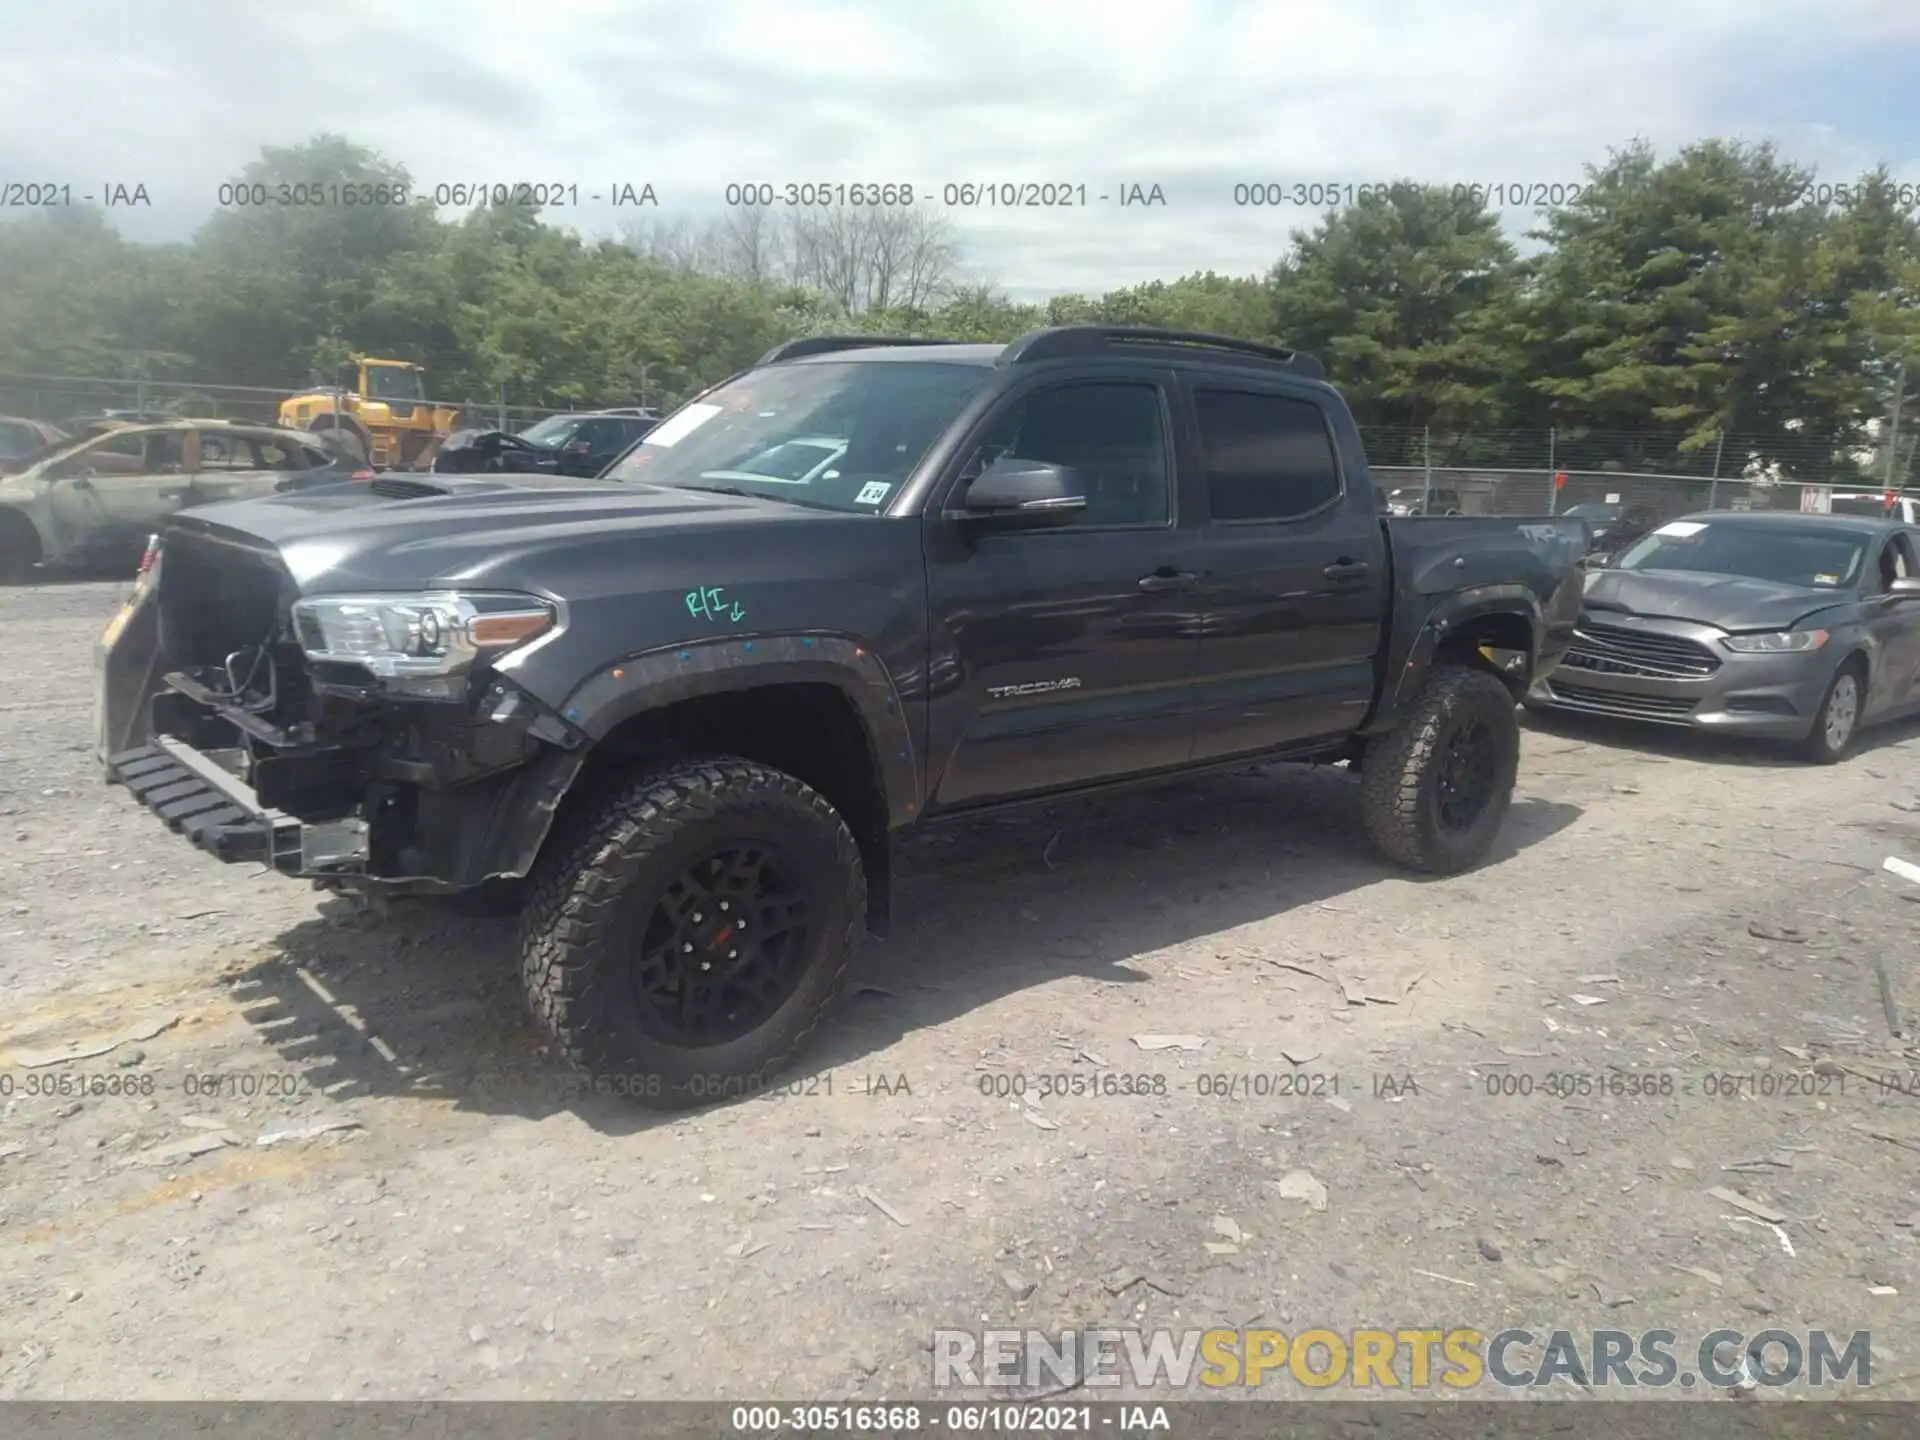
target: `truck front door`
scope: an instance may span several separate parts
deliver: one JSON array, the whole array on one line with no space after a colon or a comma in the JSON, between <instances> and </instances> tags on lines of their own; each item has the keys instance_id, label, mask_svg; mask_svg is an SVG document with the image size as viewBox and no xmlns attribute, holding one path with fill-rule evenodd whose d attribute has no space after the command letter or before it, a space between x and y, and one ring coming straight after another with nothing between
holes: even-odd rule
<instances>
[{"instance_id":1,"label":"truck front door","mask_svg":"<svg viewBox=\"0 0 1920 1440\"><path fill-rule=\"evenodd\" d=\"M1237 374L1194 374L1186 387L1206 506L1204 617L1195 760L1224 758L1342 735L1358 728L1372 702L1388 607L1389 581L1385 546L1366 475L1343 468L1330 415L1319 390Z\"/></svg>"},{"instance_id":2,"label":"truck front door","mask_svg":"<svg viewBox=\"0 0 1920 1440\"><path fill-rule=\"evenodd\" d=\"M951 483L935 494L929 514L930 682L930 791L939 810L983 803L1179 766L1190 757L1193 735L1193 683L1199 645L1199 535L1178 505L1171 374L1145 366L1105 371L1100 381L1035 381L1009 393L962 448L968 457ZM1001 455L1071 466L1088 501L1086 511L1071 524L1017 533L966 533L961 523L940 516L987 463Z\"/></svg>"}]
</instances>

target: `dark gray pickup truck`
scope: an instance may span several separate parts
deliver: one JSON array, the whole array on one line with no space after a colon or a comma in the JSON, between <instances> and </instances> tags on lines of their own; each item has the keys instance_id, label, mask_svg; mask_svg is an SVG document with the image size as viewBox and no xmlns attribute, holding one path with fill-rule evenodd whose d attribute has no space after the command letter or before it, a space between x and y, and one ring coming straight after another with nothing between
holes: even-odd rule
<instances>
[{"instance_id":1,"label":"dark gray pickup truck","mask_svg":"<svg viewBox=\"0 0 1920 1440\"><path fill-rule=\"evenodd\" d=\"M1119 784L1271 759L1355 763L1366 830L1390 859L1422 872L1456 872L1484 858L1509 806L1519 754L1515 699L1559 662L1579 611L1581 521L1383 517L1351 414L1311 357L1272 347L1173 332L1066 326L998 346L830 337L792 342L678 410L595 481L516 476L381 477L366 485L201 508L175 517L100 649L99 752L110 776L207 852L343 889L398 894L484 890L523 900L523 977L536 1014L573 1060L641 1099L669 1104L751 1092L793 1057L843 987L858 930L886 930L890 839L910 827Z\"/></svg>"}]
</instances>

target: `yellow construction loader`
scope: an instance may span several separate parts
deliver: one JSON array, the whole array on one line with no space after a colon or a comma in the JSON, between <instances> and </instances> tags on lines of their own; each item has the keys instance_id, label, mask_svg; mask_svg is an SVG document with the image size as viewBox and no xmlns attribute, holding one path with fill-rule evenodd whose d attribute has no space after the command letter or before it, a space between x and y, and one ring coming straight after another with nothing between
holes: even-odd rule
<instances>
[{"instance_id":1,"label":"yellow construction loader","mask_svg":"<svg viewBox=\"0 0 1920 1440\"><path fill-rule=\"evenodd\" d=\"M426 396L424 368L406 361L358 357L342 366L335 385L316 373L314 389L282 401L278 416L281 426L313 432L338 452L378 468L426 470L438 445L455 427L459 411L430 403Z\"/></svg>"}]
</instances>

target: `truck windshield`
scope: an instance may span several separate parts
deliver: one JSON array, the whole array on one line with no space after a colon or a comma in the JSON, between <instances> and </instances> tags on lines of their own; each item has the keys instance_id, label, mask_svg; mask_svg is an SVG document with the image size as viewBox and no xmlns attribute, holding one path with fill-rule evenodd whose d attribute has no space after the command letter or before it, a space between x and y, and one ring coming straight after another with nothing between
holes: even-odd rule
<instances>
[{"instance_id":1,"label":"truck windshield","mask_svg":"<svg viewBox=\"0 0 1920 1440\"><path fill-rule=\"evenodd\" d=\"M1865 547L1863 539L1853 535L1763 523L1673 521L1639 540L1621 554L1615 568L1627 571L1682 571L1756 579L1802 588L1835 588L1852 585L1859 578Z\"/></svg>"},{"instance_id":2,"label":"truck windshield","mask_svg":"<svg viewBox=\"0 0 1920 1440\"><path fill-rule=\"evenodd\" d=\"M667 417L601 478L678 488L729 491L848 513L877 513L890 500L926 452L994 373L986 366L927 361L833 361L774 366L744 374Z\"/></svg>"}]
</instances>

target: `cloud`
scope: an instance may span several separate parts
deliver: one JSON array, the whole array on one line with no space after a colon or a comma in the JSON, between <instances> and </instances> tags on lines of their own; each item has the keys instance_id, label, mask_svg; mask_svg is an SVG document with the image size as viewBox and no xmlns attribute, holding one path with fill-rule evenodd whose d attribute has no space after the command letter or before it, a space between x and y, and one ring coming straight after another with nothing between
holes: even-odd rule
<instances>
[{"instance_id":1,"label":"cloud","mask_svg":"<svg viewBox=\"0 0 1920 1440\"><path fill-rule=\"evenodd\" d=\"M1920 7L1907 0L1452 0L1289 0L1170 0L1134 7L1085 0L840 0L651 1L339 0L321 15L234 0L61 1L12 16L0 66L0 180L146 183L155 208L115 214L130 236L182 239L211 212L218 187L260 151L330 130L379 149L425 184L532 179L603 193L611 182L653 183L666 213L716 212L728 182L907 181L938 201L945 183L1058 182L1111 193L1119 183L1160 184L1168 208L957 211L972 267L1024 293L1097 288L1206 268L1248 274L1269 264L1314 208L1234 209L1235 183L1350 184L1405 179L1504 184L1579 180L1583 165L1639 135L1666 150L1710 134L1777 139L1790 157L1840 175L1885 160L1905 179L1920 179L1920 95L1889 85L1890 104L1847 106L1845 77L1868 64L1920 72ZM613 234L622 216L588 204L549 216L589 234Z\"/></svg>"}]
</instances>

